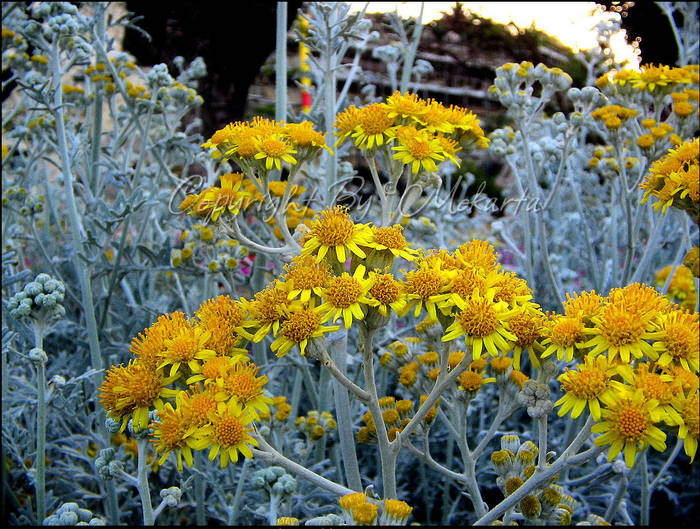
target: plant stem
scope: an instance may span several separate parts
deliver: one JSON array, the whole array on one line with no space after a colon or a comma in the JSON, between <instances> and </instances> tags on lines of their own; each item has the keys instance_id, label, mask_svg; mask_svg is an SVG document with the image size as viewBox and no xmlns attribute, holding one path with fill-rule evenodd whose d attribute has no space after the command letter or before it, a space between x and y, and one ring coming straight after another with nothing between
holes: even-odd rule
<instances>
[{"instance_id":1,"label":"plant stem","mask_svg":"<svg viewBox=\"0 0 700 529\"><path fill-rule=\"evenodd\" d=\"M336 412L341 453L343 454L343 463L348 487L357 491L362 491L362 484L352 428L352 421L348 391L338 380L334 378L333 389ZM347 350L347 332L343 332L342 337L331 344L332 357L339 370L344 374L346 370Z\"/></svg>"},{"instance_id":2,"label":"plant stem","mask_svg":"<svg viewBox=\"0 0 700 529\"><path fill-rule=\"evenodd\" d=\"M623 473L620 477L619 483L612 501L609 506L605 513L604 518L607 522L608 520L611 524L619 508L619 506L626 493L628 486L628 480L627 476Z\"/></svg>"},{"instance_id":3,"label":"plant stem","mask_svg":"<svg viewBox=\"0 0 700 529\"><path fill-rule=\"evenodd\" d=\"M233 502L229 516L228 523L229 526L235 526L238 518L239 511L243 488L246 480L247 470L250 464L250 459L245 458L239 472L239 475ZM230 468L234 468L232 465Z\"/></svg>"},{"instance_id":4,"label":"plant stem","mask_svg":"<svg viewBox=\"0 0 700 529\"><path fill-rule=\"evenodd\" d=\"M143 518L143 525L150 526L154 525L154 517L150 493L150 489L148 481L148 466L146 462L147 458L148 444L148 438L137 439L138 451L137 474L137 486L142 508Z\"/></svg>"},{"instance_id":5,"label":"plant stem","mask_svg":"<svg viewBox=\"0 0 700 529\"><path fill-rule=\"evenodd\" d=\"M647 453L646 450L639 454L640 474L641 484L640 507L640 525L649 525L649 513L651 494L651 490L649 485L649 481L647 461Z\"/></svg>"},{"instance_id":6,"label":"plant stem","mask_svg":"<svg viewBox=\"0 0 700 529\"><path fill-rule=\"evenodd\" d=\"M276 9L276 97L275 120L279 122L286 122L287 98L287 67L286 63L287 51L287 20L288 16L287 7L287 2L282 1L278 1Z\"/></svg>"},{"instance_id":7,"label":"plant stem","mask_svg":"<svg viewBox=\"0 0 700 529\"><path fill-rule=\"evenodd\" d=\"M363 349L363 368L365 383L369 397L368 405L375 425L381 462L384 499L397 499L396 485L395 464L396 460L393 456L378 398L374 372L372 342L375 330L369 330L363 324L360 328L360 339Z\"/></svg>"},{"instance_id":8,"label":"plant stem","mask_svg":"<svg viewBox=\"0 0 700 529\"><path fill-rule=\"evenodd\" d=\"M44 520L46 514L45 493L45 470L46 416L46 406L45 391L46 381L45 362L43 360L36 362L37 370L37 413L36 436L36 476L35 485L37 516L37 522L40 526ZM43 349L43 334L38 325L34 325L34 340L35 348Z\"/></svg>"}]
</instances>

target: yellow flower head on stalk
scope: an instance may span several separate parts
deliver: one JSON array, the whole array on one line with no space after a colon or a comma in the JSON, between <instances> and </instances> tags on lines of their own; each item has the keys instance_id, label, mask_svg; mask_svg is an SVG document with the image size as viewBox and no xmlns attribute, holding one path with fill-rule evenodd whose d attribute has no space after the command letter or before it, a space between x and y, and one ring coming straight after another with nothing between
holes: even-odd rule
<instances>
[{"instance_id":1,"label":"yellow flower head on stalk","mask_svg":"<svg viewBox=\"0 0 700 529\"><path fill-rule=\"evenodd\" d=\"M147 429L149 422L149 410L154 407L160 409L164 406L162 399L176 396L176 391L167 387L176 377L165 377L158 371L137 361L130 361L128 365L113 366L107 371L105 379L100 388L100 401L104 407L109 417L122 421L120 431L124 430L129 419L132 418L134 430Z\"/></svg>"},{"instance_id":2,"label":"yellow flower head on stalk","mask_svg":"<svg viewBox=\"0 0 700 529\"><path fill-rule=\"evenodd\" d=\"M161 354L161 362L158 366L158 370L170 365L169 377L177 374L181 364L186 364L191 369L197 369L201 365L200 361L209 359L216 356L216 352L206 347L207 342L211 336L211 332L198 328L187 328L181 330L170 339L165 341L165 349Z\"/></svg>"},{"instance_id":3,"label":"yellow flower head on stalk","mask_svg":"<svg viewBox=\"0 0 700 529\"><path fill-rule=\"evenodd\" d=\"M595 446L611 445L608 455L608 461L612 461L620 452L624 451L624 456L627 467L631 468L634 464L637 453L646 449L650 445L662 453L666 448L666 434L653 424L661 420L662 413L658 407L658 401L646 399L641 391L620 393L612 406L601 410L603 421L596 424L592 427L592 433L602 433L594 440Z\"/></svg>"},{"instance_id":4,"label":"yellow flower head on stalk","mask_svg":"<svg viewBox=\"0 0 700 529\"><path fill-rule=\"evenodd\" d=\"M238 355L232 357L226 356L218 356L211 358L206 361L199 367L193 370L193 375L186 380L186 384L191 384L202 381L206 384L209 382L214 382L221 377L236 363L240 361L249 361L248 356Z\"/></svg>"},{"instance_id":5,"label":"yellow flower head on stalk","mask_svg":"<svg viewBox=\"0 0 700 529\"><path fill-rule=\"evenodd\" d=\"M159 455L158 464L163 465L171 452L175 452L177 456L177 467L180 472L183 468L182 461L184 455L185 461L189 467L193 467L192 447L197 444L194 435L197 431L196 425L192 423L189 415L180 408L173 409L171 403L166 403L163 409L157 411L157 419L150 424L153 429L153 438L149 441L154 444L156 459Z\"/></svg>"},{"instance_id":6,"label":"yellow flower head on stalk","mask_svg":"<svg viewBox=\"0 0 700 529\"><path fill-rule=\"evenodd\" d=\"M495 280L491 287L495 290L494 301L505 301L510 307L522 306L532 298L532 293L524 279L518 277L512 272L502 272L495 275Z\"/></svg>"},{"instance_id":7,"label":"yellow flower head on stalk","mask_svg":"<svg viewBox=\"0 0 700 529\"><path fill-rule=\"evenodd\" d=\"M285 265L283 279L289 291L288 298L291 299L299 298L301 302L306 303L310 300L312 295L320 297L322 294L323 288L327 287L331 277L331 271L325 262L318 263L308 254L306 255L294 257L291 264Z\"/></svg>"},{"instance_id":8,"label":"yellow flower head on stalk","mask_svg":"<svg viewBox=\"0 0 700 529\"><path fill-rule=\"evenodd\" d=\"M350 219L346 207L336 206L332 209L328 208L315 216L309 227L309 237L304 243L301 255L316 254L316 260L321 261L326 255L329 249L333 249L339 263L345 264L347 256L346 249L361 258L365 258L366 254L358 245L366 246L370 239L370 233L365 225L357 225Z\"/></svg>"},{"instance_id":9,"label":"yellow flower head on stalk","mask_svg":"<svg viewBox=\"0 0 700 529\"><path fill-rule=\"evenodd\" d=\"M363 149L372 149L376 146L380 146L390 141L395 121L394 117L389 117L386 105L379 103L373 103L364 107L360 108L355 117L356 123L354 130L351 134L357 147Z\"/></svg>"},{"instance_id":10,"label":"yellow flower head on stalk","mask_svg":"<svg viewBox=\"0 0 700 529\"><path fill-rule=\"evenodd\" d=\"M666 155L653 163L640 188L645 191L642 203L646 202L653 196L658 200L654 205L655 211L661 209L664 215L669 205L686 210L690 213L697 215L700 198L700 186L698 174L700 143L700 139L694 138L691 140L680 144L674 149L670 149Z\"/></svg>"},{"instance_id":11,"label":"yellow flower head on stalk","mask_svg":"<svg viewBox=\"0 0 700 529\"><path fill-rule=\"evenodd\" d=\"M369 247L384 253L389 253L394 257L401 257L409 261L413 261L418 253L416 250L410 248L403 234L403 226L398 225L384 227L370 226L371 232L371 238L366 245Z\"/></svg>"},{"instance_id":12,"label":"yellow flower head on stalk","mask_svg":"<svg viewBox=\"0 0 700 529\"><path fill-rule=\"evenodd\" d=\"M181 330L191 328L191 324L185 316L184 312L173 312L173 313L161 315L156 322L132 339L130 346L130 351L140 365L148 366L154 370L161 361L161 354L166 348L165 341L178 334Z\"/></svg>"},{"instance_id":13,"label":"yellow flower head on stalk","mask_svg":"<svg viewBox=\"0 0 700 529\"><path fill-rule=\"evenodd\" d=\"M424 127L428 131L432 133L442 133L449 134L453 132L454 128L452 123L448 119L450 116L450 110L437 101L431 99L425 102L425 112L413 119Z\"/></svg>"},{"instance_id":14,"label":"yellow flower head on stalk","mask_svg":"<svg viewBox=\"0 0 700 529\"><path fill-rule=\"evenodd\" d=\"M486 378L484 371L477 371L469 369L466 370L457 377L456 382L458 382L458 389L465 392L469 398L472 398L485 383L495 383L496 379L492 377Z\"/></svg>"},{"instance_id":15,"label":"yellow flower head on stalk","mask_svg":"<svg viewBox=\"0 0 700 529\"><path fill-rule=\"evenodd\" d=\"M298 124L287 124L283 126L283 131L288 137L294 147L298 149L299 153L299 158L303 160L310 158L322 149L325 149L332 154L331 149L327 146L324 135L317 131L313 130L313 124L308 121L304 121Z\"/></svg>"},{"instance_id":16,"label":"yellow flower head on stalk","mask_svg":"<svg viewBox=\"0 0 700 529\"><path fill-rule=\"evenodd\" d=\"M411 172L416 175L421 169L431 172L436 172L437 168L436 161L441 162L446 158L442 153L442 147L435 137L425 130L418 131L412 127L404 127L400 130L397 130L396 135L398 145L391 147L396 152L392 157L403 164L411 166Z\"/></svg>"},{"instance_id":17,"label":"yellow flower head on stalk","mask_svg":"<svg viewBox=\"0 0 700 529\"><path fill-rule=\"evenodd\" d=\"M585 338L585 330L580 313L573 317L553 314L550 327L548 331L548 335L542 342L542 346L547 346L545 350L541 355L541 358L546 358L556 352L558 360L562 361L571 362L573 359L575 349L582 349Z\"/></svg>"},{"instance_id":18,"label":"yellow flower head on stalk","mask_svg":"<svg viewBox=\"0 0 700 529\"><path fill-rule=\"evenodd\" d=\"M617 371L632 390L641 390L647 400L652 399L658 401L664 422L671 425L680 424L682 419L670 403L679 390L679 384L675 383L673 377L666 373L657 372L658 364L638 363L635 369L628 365L619 365ZM620 393L627 389L623 383L614 380L612 384Z\"/></svg>"},{"instance_id":19,"label":"yellow flower head on stalk","mask_svg":"<svg viewBox=\"0 0 700 529\"><path fill-rule=\"evenodd\" d=\"M362 309L362 305L371 304L371 300L366 296L372 285L369 279L364 278L365 270L364 265L359 265L352 276L345 272L341 275L331 278L328 285L323 291L322 297L323 303L318 308L324 315L322 322L332 318L334 323L342 315L346 329L350 328L353 319L362 320L365 315Z\"/></svg>"},{"instance_id":20,"label":"yellow flower head on stalk","mask_svg":"<svg viewBox=\"0 0 700 529\"><path fill-rule=\"evenodd\" d=\"M462 244L455 250L454 255L459 267L462 268L476 269L485 275L492 271L497 271L502 266L498 262L498 257L493 246L489 242L476 239L472 239L470 242Z\"/></svg>"},{"instance_id":21,"label":"yellow flower head on stalk","mask_svg":"<svg viewBox=\"0 0 700 529\"><path fill-rule=\"evenodd\" d=\"M314 338L319 337L324 333L338 330L340 326L321 326L322 312L321 306L316 308L302 308L291 312L289 316L282 325L280 333L270 346L271 350L276 353L276 357L281 357L287 354L294 345L298 345L301 356L305 355L305 351L309 341Z\"/></svg>"},{"instance_id":22,"label":"yellow flower head on stalk","mask_svg":"<svg viewBox=\"0 0 700 529\"><path fill-rule=\"evenodd\" d=\"M506 354L512 347L511 342L516 341L517 337L508 330L506 322L515 314L509 310L505 301L494 302L493 298L494 290L489 290L483 298L475 291L472 297L466 301L465 305L455 317L454 321L445 331L442 341L448 341L464 335L466 345L472 350L474 361L480 357L484 346L491 356L496 357L501 353Z\"/></svg>"},{"instance_id":23,"label":"yellow flower head on stalk","mask_svg":"<svg viewBox=\"0 0 700 529\"><path fill-rule=\"evenodd\" d=\"M648 319L654 324L658 323L660 316L671 311L673 307L671 303L662 295L652 287L637 283L634 283L623 288L613 288L606 299L606 304L616 304L620 306L624 306L629 313L638 315L641 318Z\"/></svg>"},{"instance_id":24,"label":"yellow flower head on stalk","mask_svg":"<svg viewBox=\"0 0 700 529\"><path fill-rule=\"evenodd\" d=\"M251 414L247 413L235 399L230 399L228 403L218 402L216 411L210 413L211 424L200 429L197 441L194 444L193 448L200 450L210 447L208 459L212 461L219 455L221 468L225 468L230 461L237 463L239 452L247 458L253 458L250 446L259 446L257 441L248 434L253 428L248 426L254 420Z\"/></svg>"},{"instance_id":25,"label":"yellow flower head on stalk","mask_svg":"<svg viewBox=\"0 0 700 529\"><path fill-rule=\"evenodd\" d=\"M193 315L199 320L196 326L208 330L211 334L206 346L216 352L217 356L234 356L247 354L247 350L236 347L240 340L240 336L237 329L243 322L245 318L245 313L239 301L233 299L227 295L220 295L204 302Z\"/></svg>"},{"instance_id":26,"label":"yellow flower head on stalk","mask_svg":"<svg viewBox=\"0 0 700 529\"><path fill-rule=\"evenodd\" d=\"M509 328L510 332L516 337L513 353L514 365L515 369L521 370L521 357L522 351L527 351L530 361L535 368L540 368L540 362L536 350L541 351L545 350L538 341L544 338L549 327L548 320L541 310L533 308L527 308L518 312L508 320Z\"/></svg>"},{"instance_id":27,"label":"yellow flower head on stalk","mask_svg":"<svg viewBox=\"0 0 700 529\"><path fill-rule=\"evenodd\" d=\"M369 279L371 286L368 292L370 301L369 305L376 308L383 317L388 316L390 308L398 314L402 313L406 305L406 301L400 284L391 273L382 273L376 270L369 273Z\"/></svg>"},{"instance_id":28,"label":"yellow flower head on stalk","mask_svg":"<svg viewBox=\"0 0 700 529\"><path fill-rule=\"evenodd\" d=\"M402 122L402 126L410 122L408 120L416 120L427 111L426 102L420 98L414 93L406 93L402 94L398 91L387 98L385 105L387 109L387 116L390 118L396 118Z\"/></svg>"},{"instance_id":29,"label":"yellow flower head on stalk","mask_svg":"<svg viewBox=\"0 0 700 529\"><path fill-rule=\"evenodd\" d=\"M401 316L405 315L414 306L414 317L419 317L424 305L431 318L437 320L437 305L450 297L449 289L451 280L450 273L442 269L439 262L424 260L419 261L417 269L406 272L402 287L406 293L407 306Z\"/></svg>"},{"instance_id":30,"label":"yellow flower head on stalk","mask_svg":"<svg viewBox=\"0 0 700 529\"><path fill-rule=\"evenodd\" d=\"M263 160L265 170L269 171L274 167L281 172L281 163L284 162L294 165L298 162L292 155L297 153L293 146L286 137L280 134L272 134L259 139L256 146L258 151L254 156L255 160Z\"/></svg>"},{"instance_id":31,"label":"yellow flower head on stalk","mask_svg":"<svg viewBox=\"0 0 700 529\"><path fill-rule=\"evenodd\" d=\"M558 377L565 394L553 406L561 406L557 414L561 417L571 411L571 417L575 419L580 416L587 405L594 421L600 421L601 415L600 401L609 406L613 406L617 394L610 382L617 373L614 364L610 364L605 356L592 357L587 355L584 359L584 364L577 365L575 370L566 369L566 372Z\"/></svg>"},{"instance_id":32,"label":"yellow flower head on stalk","mask_svg":"<svg viewBox=\"0 0 700 529\"><path fill-rule=\"evenodd\" d=\"M659 356L647 340L651 338L650 329L650 321L653 315L649 314L643 315L631 311L622 303L609 302L593 320L594 327L585 331L596 336L584 343L584 347L593 347L589 354L594 356L606 351L610 360L619 355L623 362L629 363L631 355L640 360L645 354L648 358L655 359Z\"/></svg>"},{"instance_id":33,"label":"yellow flower head on stalk","mask_svg":"<svg viewBox=\"0 0 700 529\"><path fill-rule=\"evenodd\" d=\"M675 396L673 402L674 407L682 418L682 422L679 425L678 438L684 440L684 451L690 458L692 463L697 450L698 444L698 439L700 436L700 419L699 415L700 409L700 397L697 389L692 393L686 394L680 393Z\"/></svg>"},{"instance_id":34,"label":"yellow flower head on stalk","mask_svg":"<svg viewBox=\"0 0 700 529\"><path fill-rule=\"evenodd\" d=\"M188 417L191 423L197 427L203 426L209 422L209 414L217 408L216 392L215 385L209 384L204 388L199 384L189 386L188 391L178 391L176 398L177 410L182 410L183 414Z\"/></svg>"},{"instance_id":35,"label":"yellow flower head on stalk","mask_svg":"<svg viewBox=\"0 0 700 529\"><path fill-rule=\"evenodd\" d=\"M264 394L263 387L268 383L268 377L265 375L258 377L259 368L251 362L237 362L216 381L217 392L216 397L217 401L233 400L237 402L256 420L258 419L258 411L269 413L269 405L273 400Z\"/></svg>"},{"instance_id":36,"label":"yellow flower head on stalk","mask_svg":"<svg viewBox=\"0 0 700 529\"><path fill-rule=\"evenodd\" d=\"M480 125L480 122L476 115L462 107L451 105L448 110L445 116L445 121L453 127L452 135L457 142L464 148L469 148L475 144L478 149L487 148L490 142Z\"/></svg>"},{"instance_id":37,"label":"yellow flower head on stalk","mask_svg":"<svg viewBox=\"0 0 700 529\"><path fill-rule=\"evenodd\" d=\"M342 112L337 114L336 117L335 127L337 130L338 139L336 145L339 145L353 133L360 123L359 119L360 111L356 106L352 105Z\"/></svg>"},{"instance_id":38,"label":"yellow flower head on stalk","mask_svg":"<svg viewBox=\"0 0 700 529\"><path fill-rule=\"evenodd\" d=\"M242 306L248 314L248 318L242 323L238 331L244 337L257 343L261 341L272 328L274 337L278 332L282 321L286 319L294 301L288 299L288 291L284 284L276 280L263 290L255 294L254 300L249 301L244 298L241 299ZM245 328L248 327L258 328L253 336Z\"/></svg>"},{"instance_id":39,"label":"yellow flower head on stalk","mask_svg":"<svg viewBox=\"0 0 700 529\"><path fill-rule=\"evenodd\" d=\"M585 326L590 326L593 318L599 315L604 306L604 298L593 291L574 292L572 298L569 293L565 294L567 299L564 303L565 315L569 317L577 317L579 314Z\"/></svg>"},{"instance_id":40,"label":"yellow flower head on stalk","mask_svg":"<svg viewBox=\"0 0 700 529\"><path fill-rule=\"evenodd\" d=\"M698 318L698 313L690 313L679 311L674 311L662 316L658 329L650 334L654 349L659 355L658 362L660 366L678 365L687 371L697 373L700 367L700 324Z\"/></svg>"},{"instance_id":41,"label":"yellow flower head on stalk","mask_svg":"<svg viewBox=\"0 0 700 529\"><path fill-rule=\"evenodd\" d=\"M198 195L195 201L188 201L189 196L180 204L179 209L184 210L190 209L189 214L196 214L200 216L210 216L212 221L217 221L219 217L222 213L227 212L233 215L238 215L243 198L250 194L244 191L240 191L242 174L238 173L227 173L220 177L221 183L221 187L213 187L206 190Z\"/></svg>"}]
</instances>

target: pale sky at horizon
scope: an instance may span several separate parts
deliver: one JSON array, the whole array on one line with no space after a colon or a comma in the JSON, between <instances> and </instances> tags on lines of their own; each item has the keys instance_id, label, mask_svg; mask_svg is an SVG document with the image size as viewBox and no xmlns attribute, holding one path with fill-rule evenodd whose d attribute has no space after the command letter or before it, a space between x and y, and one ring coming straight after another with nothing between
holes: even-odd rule
<instances>
[{"instance_id":1,"label":"pale sky at horizon","mask_svg":"<svg viewBox=\"0 0 700 529\"><path fill-rule=\"evenodd\" d=\"M534 23L536 28L557 38L564 44L576 50L589 49L597 45L596 36L591 28L600 20L601 14L594 16L590 13L596 8L595 2L463 2L464 8L500 23L506 24L511 21L521 28L529 27ZM397 9L402 17L416 17L420 14L421 2L369 2L368 13L379 12L390 12ZM612 46L614 55L618 61L629 60L627 67L638 69L639 62L630 45L626 43L624 32L613 36ZM456 2L424 2L423 23L441 18L443 12L451 12ZM365 2L350 2L352 12L360 10L365 6Z\"/></svg>"}]
</instances>

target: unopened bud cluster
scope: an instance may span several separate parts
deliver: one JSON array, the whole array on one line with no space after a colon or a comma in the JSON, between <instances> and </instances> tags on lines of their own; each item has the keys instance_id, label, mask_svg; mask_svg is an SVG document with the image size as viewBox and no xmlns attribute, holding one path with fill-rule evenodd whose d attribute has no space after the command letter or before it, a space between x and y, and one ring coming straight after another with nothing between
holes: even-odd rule
<instances>
[{"instance_id":1,"label":"unopened bud cluster","mask_svg":"<svg viewBox=\"0 0 700 529\"><path fill-rule=\"evenodd\" d=\"M74 502L68 502L60 505L55 512L43 520L42 525L48 526L87 525L106 525L106 521L101 517L97 516L87 509L80 508L78 504Z\"/></svg>"},{"instance_id":2,"label":"unopened bud cluster","mask_svg":"<svg viewBox=\"0 0 700 529\"><path fill-rule=\"evenodd\" d=\"M23 289L11 297L8 303L8 308L13 319L28 318L44 324L49 324L65 315L65 310L62 304L65 292L64 284L45 273L41 273L36 276L35 280L26 284Z\"/></svg>"}]
</instances>

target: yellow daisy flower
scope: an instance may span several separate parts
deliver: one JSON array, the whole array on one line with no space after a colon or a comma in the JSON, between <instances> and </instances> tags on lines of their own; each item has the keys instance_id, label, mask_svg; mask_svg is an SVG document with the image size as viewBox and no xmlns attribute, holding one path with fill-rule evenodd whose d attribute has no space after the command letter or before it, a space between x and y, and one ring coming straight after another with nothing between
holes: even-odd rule
<instances>
[{"instance_id":1,"label":"yellow daisy flower","mask_svg":"<svg viewBox=\"0 0 700 529\"><path fill-rule=\"evenodd\" d=\"M393 275L389 273L383 273L376 271L369 272L369 280L372 285L368 291L370 298L369 305L376 308L382 316L387 317L389 313L390 308L398 314L403 312L406 304L401 287L400 283L396 281Z\"/></svg>"},{"instance_id":2,"label":"yellow daisy flower","mask_svg":"<svg viewBox=\"0 0 700 529\"><path fill-rule=\"evenodd\" d=\"M413 261L418 253L416 250L411 249L402 233L403 229L402 225L396 225L384 227L371 226L371 238L366 245L384 254L390 254L394 257L401 257L409 261Z\"/></svg>"},{"instance_id":3,"label":"yellow daisy flower","mask_svg":"<svg viewBox=\"0 0 700 529\"><path fill-rule=\"evenodd\" d=\"M558 377L565 394L553 406L562 406L557 413L560 417L571 411L571 417L575 419L580 416L587 405L591 415L595 421L600 421L601 415L600 401L609 406L613 406L617 394L611 383L612 377L616 375L615 365L610 364L605 356L592 357L586 356L583 364L576 365L576 370L565 369L567 371Z\"/></svg>"},{"instance_id":4,"label":"yellow daisy flower","mask_svg":"<svg viewBox=\"0 0 700 529\"><path fill-rule=\"evenodd\" d=\"M542 341L542 346L547 346L545 350L541 355L541 358L546 358L556 352L558 360L564 360L565 357L567 362L573 361L574 350L582 348L585 338L585 331L580 312L574 317L559 315L554 315L549 329L547 332L548 336Z\"/></svg>"},{"instance_id":5,"label":"yellow daisy flower","mask_svg":"<svg viewBox=\"0 0 700 529\"><path fill-rule=\"evenodd\" d=\"M258 377L259 369L253 362L237 362L232 365L232 369L225 371L221 377L216 379L216 397L217 401L235 400L250 414L253 419L258 420L258 412L264 412L269 414L269 405L273 400L265 394L263 387L268 383L268 377L265 375Z\"/></svg>"},{"instance_id":6,"label":"yellow daisy flower","mask_svg":"<svg viewBox=\"0 0 700 529\"><path fill-rule=\"evenodd\" d=\"M666 434L653 424L661 421L661 413L658 407L658 401L645 399L643 392L639 390L632 394L627 393L618 395L613 406L601 410L603 421L596 424L592 427L592 433L602 433L594 440L595 446L611 445L608 455L608 461L612 461L620 452L624 451L624 456L627 467L631 468L634 464L637 453L646 449L650 445L662 453L666 448Z\"/></svg>"},{"instance_id":7,"label":"yellow daisy flower","mask_svg":"<svg viewBox=\"0 0 700 529\"><path fill-rule=\"evenodd\" d=\"M336 206L332 209L328 209L315 216L309 227L309 237L304 243L301 255L316 254L316 261L320 261L328 254L329 249L333 249L339 263L344 264L348 255L346 249L361 258L365 258L366 254L358 245L366 246L370 238L370 234L365 225L357 225L350 220L347 209L341 206Z\"/></svg>"},{"instance_id":8,"label":"yellow daisy flower","mask_svg":"<svg viewBox=\"0 0 700 529\"><path fill-rule=\"evenodd\" d=\"M298 345L302 356L305 355L305 350L309 341L314 338L320 337L324 333L338 330L340 326L322 326L321 323L323 310L319 307L315 308L305 308L291 312L289 316L282 325L280 333L270 346L271 350L275 352L278 358L286 355L294 345Z\"/></svg>"},{"instance_id":9,"label":"yellow daisy flower","mask_svg":"<svg viewBox=\"0 0 700 529\"><path fill-rule=\"evenodd\" d=\"M208 459L212 461L219 455L221 468L227 467L229 461L237 462L239 452L247 458L252 458L253 456L250 446L259 446L257 441L248 434L253 428L248 426L253 421L253 417L243 409L235 399L231 399L228 403L219 402L216 411L210 413L211 424L201 429L200 435L194 444L194 448L200 450L210 447Z\"/></svg>"},{"instance_id":10,"label":"yellow daisy flower","mask_svg":"<svg viewBox=\"0 0 700 529\"><path fill-rule=\"evenodd\" d=\"M155 454L159 465L163 465L170 454L175 451L177 458L177 467L180 472L183 468L182 461L184 455L185 461L189 467L193 467L192 447L196 445L195 433L198 428L191 422L190 417L179 408L174 409L170 403L166 403L163 409L157 412L158 419L150 423L153 430L153 438L149 441L154 444Z\"/></svg>"},{"instance_id":11,"label":"yellow daisy flower","mask_svg":"<svg viewBox=\"0 0 700 529\"><path fill-rule=\"evenodd\" d=\"M399 160L402 164L411 166L411 172L416 175L421 168L430 172L437 172L437 166L435 161L439 162L444 160L445 156L441 153L442 149L441 145L434 137L424 130L419 131L412 127L403 127L395 133L399 144L391 149L397 151L393 156L394 159Z\"/></svg>"},{"instance_id":12,"label":"yellow daisy flower","mask_svg":"<svg viewBox=\"0 0 700 529\"><path fill-rule=\"evenodd\" d=\"M264 168L268 171L274 167L281 172L281 162L285 162L294 165L298 162L292 155L298 153L284 136L276 134L272 134L259 139L256 146L258 151L254 156L255 159L264 161Z\"/></svg>"},{"instance_id":13,"label":"yellow daisy flower","mask_svg":"<svg viewBox=\"0 0 700 529\"><path fill-rule=\"evenodd\" d=\"M284 267L285 272L282 278L289 291L288 296L289 299L299 298L301 302L306 303L310 300L312 295L320 297L324 288L328 285L331 275L331 271L326 263L318 263L309 254L305 255L294 257L291 264Z\"/></svg>"},{"instance_id":14,"label":"yellow daisy flower","mask_svg":"<svg viewBox=\"0 0 700 529\"><path fill-rule=\"evenodd\" d=\"M678 413L682 417L682 421L679 426L678 438L684 440L684 451L690 458L692 463L697 450L698 444L698 439L700 436L700 419L699 415L700 405L700 398L697 389L694 393L687 395L680 393L674 398L673 404Z\"/></svg>"},{"instance_id":15,"label":"yellow daisy flower","mask_svg":"<svg viewBox=\"0 0 700 529\"><path fill-rule=\"evenodd\" d=\"M332 317L333 323L342 315L346 329L350 328L353 319L362 320L365 314L362 309L362 304L371 304L371 300L365 296L371 288L370 280L364 278L366 269L363 265L359 265L351 277L346 271L340 276L333 277L323 292L322 299L324 303L317 308L324 316L322 321L326 321Z\"/></svg>"},{"instance_id":16,"label":"yellow daisy flower","mask_svg":"<svg viewBox=\"0 0 700 529\"><path fill-rule=\"evenodd\" d=\"M180 367L183 363L188 365L190 369L199 367L201 360L205 360L217 356L214 350L206 348L205 346L211 336L211 332L198 328L187 328L179 331L179 333L170 339L165 341L165 350L160 354L162 361L158 366L158 370L170 364L170 369L169 376L173 376L177 374Z\"/></svg>"},{"instance_id":17,"label":"yellow daisy flower","mask_svg":"<svg viewBox=\"0 0 700 529\"><path fill-rule=\"evenodd\" d=\"M476 290L471 299L467 300L465 305L455 317L454 321L445 331L442 341L448 341L461 336L465 336L465 343L472 351L474 360L480 358L484 346L492 357L499 357L499 351L506 355L512 347L511 342L516 341L517 337L507 329L505 322L511 318L515 313L509 310L505 301L493 302L494 291L491 290L482 298Z\"/></svg>"}]
</instances>

